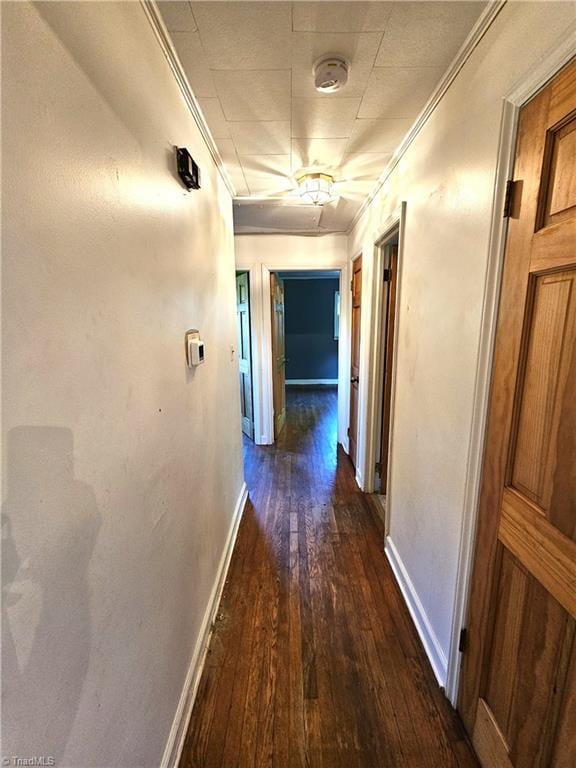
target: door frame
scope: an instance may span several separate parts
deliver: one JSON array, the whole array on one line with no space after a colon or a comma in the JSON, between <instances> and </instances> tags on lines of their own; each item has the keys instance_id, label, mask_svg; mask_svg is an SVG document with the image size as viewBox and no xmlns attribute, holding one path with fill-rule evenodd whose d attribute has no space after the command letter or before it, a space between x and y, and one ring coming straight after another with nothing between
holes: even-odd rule
<instances>
[{"instance_id":1,"label":"door frame","mask_svg":"<svg viewBox=\"0 0 576 768\"><path fill-rule=\"evenodd\" d=\"M280 271L301 271L312 272L329 270L339 272L340 276L339 288L340 292L340 329L338 349L338 414L337 439L347 453L349 449L347 433L348 423L349 383L349 349L350 308L351 302L347 288L350 278L350 264L341 260L321 258L315 264L282 261L271 258L264 263L257 263L249 265L236 265L236 269L249 272L252 321L251 327L252 343L254 429L256 444L265 445L274 444L273 390L272 367L272 321L270 309L270 273Z\"/></svg>"},{"instance_id":2,"label":"door frame","mask_svg":"<svg viewBox=\"0 0 576 768\"><path fill-rule=\"evenodd\" d=\"M252 417L251 420L252 436L246 436L253 441L255 433L254 406L253 383L253 365L252 342L252 317L251 300L250 277L249 270L236 269L235 272L236 281L240 275L246 274L248 286L248 313L249 333L250 355L250 393ZM241 356L239 348L237 352L238 363L240 364ZM243 429L242 429L243 434L246 434ZM238 305L238 296L237 298L237 307Z\"/></svg>"},{"instance_id":3,"label":"door frame","mask_svg":"<svg viewBox=\"0 0 576 768\"><path fill-rule=\"evenodd\" d=\"M392 504L391 471L393 456L393 440L397 359L400 317L399 309L401 297L406 208L406 202L402 202L398 208L389 216L373 246L372 273L370 289L368 300L370 305L369 344L365 369L366 386L364 390L366 398L366 406L365 417L366 431L363 437L365 448L362 468L363 484L362 489L369 494L375 491L375 467L378 456L379 431L381 427L379 416L382 402L383 344L383 329L382 317L384 301L384 246L398 231L398 257L397 280L394 316L393 356L390 407L390 420L388 445L387 492L385 523L386 535L389 530Z\"/></svg>"},{"instance_id":4,"label":"door frame","mask_svg":"<svg viewBox=\"0 0 576 768\"><path fill-rule=\"evenodd\" d=\"M349 276L345 288L349 305L349 322L346 330L349 349L348 367L346 374L347 400L347 408L346 451L350 458L354 468L356 482L359 488L363 490L362 461L361 457L365 451L363 443L364 437L363 421L361 417L363 368L362 347L362 308L364 304L364 262L361 266L360 323L360 340L358 353L359 357L359 378L356 407L356 423L357 427L356 440L356 449L355 464L352 460L350 449L351 403L352 387L351 375L352 359L352 310L353 306L352 289L354 274L354 264L363 257L363 253L360 249L349 261Z\"/></svg>"},{"instance_id":5,"label":"door frame","mask_svg":"<svg viewBox=\"0 0 576 768\"><path fill-rule=\"evenodd\" d=\"M576 54L576 34L571 30L562 41L525 73L512 90L503 98L495 179L493 189L491 218L485 288L480 327L479 349L477 358L471 427L464 494L464 500L450 645L447 668L446 694L453 706L457 707L462 656L459 649L461 630L466 626L474 556L476 528L486 431L502 272L508 227L503 215L507 183L513 176L519 110L560 71Z\"/></svg>"},{"instance_id":6,"label":"door frame","mask_svg":"<svg viewBox=\"0 0 576 768\"><path fill-rule=\"evenodd\" d=\"M373 460L370 465L371 471L369 476L372 492L376 492L376 463L382 459L383 426L387 381L390 380L390 399L388 405L389 415L385 485L386 489L386 506L384 512L384 521L385 535L389 535L390 525L390 476L392 431L396 376L397 325L399 317L398 309L400 264L400 229L402 222L400 216L394 226L385 233L374 245L375 279L378 283L374 317L374 350L375 356L374 397L372 407L372 428L370 437ZM395 282L396 288L393 307L392 363L390 372L386 370L387 347L390 291L385 288L384 273L386 266L386 249L392 247L390 242L394 239L398 239L397 249Z\"/></svg>"}]
</instances>

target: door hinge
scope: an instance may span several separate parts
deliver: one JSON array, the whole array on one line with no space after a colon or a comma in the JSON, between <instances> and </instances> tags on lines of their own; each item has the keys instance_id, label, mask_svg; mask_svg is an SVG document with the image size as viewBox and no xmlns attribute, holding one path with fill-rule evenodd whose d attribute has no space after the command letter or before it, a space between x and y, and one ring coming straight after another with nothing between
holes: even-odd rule
<instances>
[{"instance_id":1,"label":"door hinge","mask_svg":"<svg viewBox=\"0 0 576 768\"><path fill-rule=\"evenodd\" d=\"M506 188L505 196L503 218L511 218L513 211L514 199L517 186L518 182L511 179L507 181Z\"/></svg>"},{"instance_id":2,"label":"door hinge","mask_svg":"<svg viewBox=\"0 0 576 768\"><path fill-rule=\"evenodd\" d=\"M465 653L467 649L467 628L462 628L460 632L458 649L460 653Z\"/></svg>"},{"instance_id":3,"label":"door hinge","mask_svg":"<svg viewBox=\"0 0 576 768\"><path fill-rule=\"evenodd\" d=\"M354 287L354 283L353 278L350 282L350 289L353 293Z\"/></svg>"},{"instance_id":4,"label":"door hinge","mask_svg":"<svg viewBox=\"0 0 576 768\"><path fill-rule=\"evenodd\" d=\"M385 268L383 272L383 282L387 282L391 281L392 273L391 269L387 268Z\"/></svg>"},{"instance_id":5,"label":"door hinge","mask_svg":"<svg viewBox=\"0 0 576 768\"><path fill-rule=\"evenodd\" d=\"M375 470L380 476L382 471L382 466L381 462L376 462L375 466Z\"/></svg>"},{"instance_id":6,"label":"door hinge","mask_svg":"<svg viewBox=\"0 0 576 768\"><path fill-rule=\"evenodd\" d=\"M347 436L350 437L351 433L350 428L349 426L347 429Z\"/></svg>"}]
</instances>

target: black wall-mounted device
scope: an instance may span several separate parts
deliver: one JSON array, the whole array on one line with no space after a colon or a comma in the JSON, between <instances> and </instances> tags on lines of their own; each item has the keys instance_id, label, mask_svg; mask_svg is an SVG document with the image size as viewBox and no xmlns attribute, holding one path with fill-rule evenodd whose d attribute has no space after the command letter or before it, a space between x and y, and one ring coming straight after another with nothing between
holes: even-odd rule
<instances>
[{"instance_id":1,"label":"black wall-mounted device","mask_svg":"<svg viewBox=\"0 0 576 768\"><path fill-rule=\"evenodd\" d=\"M200 170L198 166L195 162L186 148L176 147L177 165L178 174L187 189L200 189Z\"/></svg>"}]
</instances>

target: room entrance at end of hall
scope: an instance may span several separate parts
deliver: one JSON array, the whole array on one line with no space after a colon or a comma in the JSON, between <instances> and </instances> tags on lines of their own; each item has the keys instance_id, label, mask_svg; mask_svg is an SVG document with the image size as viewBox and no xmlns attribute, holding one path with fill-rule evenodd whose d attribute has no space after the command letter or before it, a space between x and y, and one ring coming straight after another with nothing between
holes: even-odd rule
<instances>
[{"instance_id":1,"label":"room entrance at end of hall","mask_svg":"<svg viewBox=\"0 0 576 768\"><path fill-rule=\"evenodd\" d=\"M250 311L250 288L248 272L238 271L236 275L236 292L237 342L239 365L239 376L242 432L250 439L254 439L253 397L252 386L251 324Z\"/></svg>"},{"instance_id":2,"label":"room entrance at end of hall","mask_svg":"<svg viewBox=\"0 0 576 768\"><path fill-rule=\"evenodd\" d=\"M272 337L272 373L275 440L281 434L286 422L286 389L309 388L331 388L336 390L338 385L338 351L340 304L340 273L336 271L307 271L276 271L270 273L270 302Z\"/></svg>"}]
</instances>

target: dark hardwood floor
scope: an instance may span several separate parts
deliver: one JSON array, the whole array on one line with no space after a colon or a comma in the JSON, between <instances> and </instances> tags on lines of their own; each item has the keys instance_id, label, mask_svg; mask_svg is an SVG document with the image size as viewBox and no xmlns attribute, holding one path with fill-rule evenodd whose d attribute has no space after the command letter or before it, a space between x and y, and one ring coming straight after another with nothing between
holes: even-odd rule
<instances>
[{"instance_id":1,"label":"dark hardwood floor","mask_svg":"<svg viewBox=\"0 0 576 768\"><path fill-rule=\"evenodd\" d=\"M287 422L277 446L257 447L246 441L245 461L250 500L244 514L180 764L182 768L301 768L426 768L478 766L458 718L437 686L383 551L383 528L368 499L358 491L349 459L336 445L336 391L295 389L287 391Z\"/></svg>"}]
</instances>

